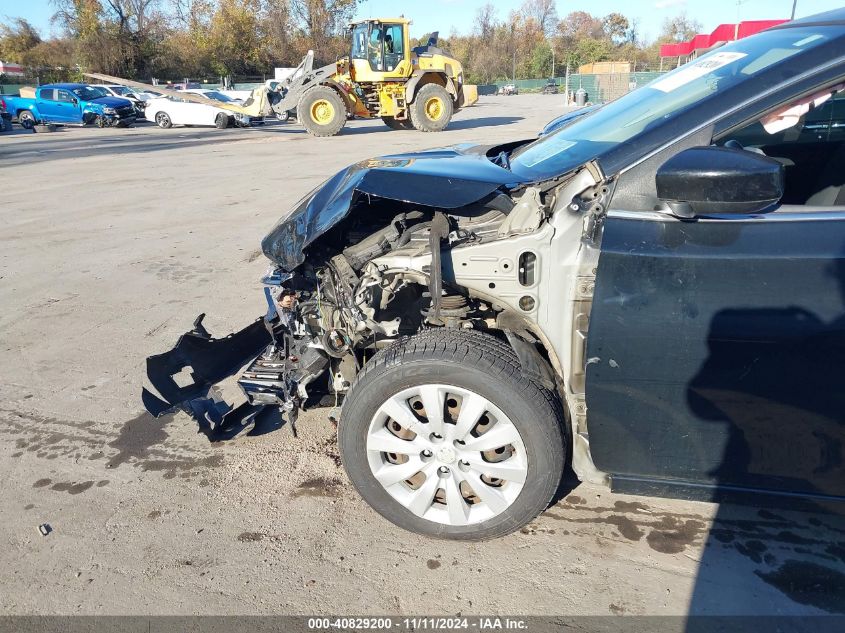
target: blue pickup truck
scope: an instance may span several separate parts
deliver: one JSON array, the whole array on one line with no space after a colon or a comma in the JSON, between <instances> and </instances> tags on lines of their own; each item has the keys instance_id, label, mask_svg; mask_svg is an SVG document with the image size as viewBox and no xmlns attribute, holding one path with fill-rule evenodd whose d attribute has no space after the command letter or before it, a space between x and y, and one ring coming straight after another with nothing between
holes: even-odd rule
<instances>
[{"instance_id":1,"label":"blue pickup truck","mask_svg":"<svg viewBox=\"0 0 845 633\"><path fill-rule=\"evenodd\" d=\"M36 90L35 98L27 98L16 95L1 95L7 110L24 128L29 129L38 124L54 124L70 126L96 125L100 127L132 125L136 119L136 112L130 100L112 96L101 88L79 83L57 83L40 86Z\"/></svg>"}]
</instances>

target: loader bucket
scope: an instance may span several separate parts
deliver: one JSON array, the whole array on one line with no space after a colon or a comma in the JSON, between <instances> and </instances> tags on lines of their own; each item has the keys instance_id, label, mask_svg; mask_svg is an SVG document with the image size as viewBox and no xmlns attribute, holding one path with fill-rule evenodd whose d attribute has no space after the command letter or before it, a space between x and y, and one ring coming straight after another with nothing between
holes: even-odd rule
<instances>
[{"instance_id":1,"label":"loader bucket","mask_svg":"<svg viewBox=\"0 0 845 633\"><path fill-rule=\"evenodd\" d=\"M462 107L468 107L474 105L478 100L478 90L477 85L470 84L468 85L462 85Z\"/></svg>"}]
</instances>

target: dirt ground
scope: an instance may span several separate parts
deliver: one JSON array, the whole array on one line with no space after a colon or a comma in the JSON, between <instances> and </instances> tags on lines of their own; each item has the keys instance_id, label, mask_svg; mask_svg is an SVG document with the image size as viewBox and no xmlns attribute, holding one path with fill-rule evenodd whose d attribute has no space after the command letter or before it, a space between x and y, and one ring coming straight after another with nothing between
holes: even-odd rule
<instances>
[{"instance_id":1,"label":"dirt ground","mask_svg":"<svg viewBox=\"0 0 845 633\"><path fill-rule=\"evenodd\" d=\"M845 614L845 521L832 516L615 495L597 486L578 485L522 532L489 543L465 544L433 540L404 532L381 519L359 499L340 468L333 429L322 409L301 415L297 439L271 415L233 440L212 443L184 413L155 419L143 414L140 399L145 356L168 349L200 312L207 312L206 327L216 336L238 329L265 311L258 277L266 270L258 242L280 216L310 190L348 163L376 155L464 142L495 142L530 137L563 108L561 96L484 97L477 107L459 113L448 131L437 135L388 130L379 122L352 121L341 136L315 140L296 125L271 124L255 129L69 129L50 134L13 133L0 136L0 592L0 614L688 614ZM42 537L37 527L46 522L53 531Z\"/></svg>"}]
</instances>

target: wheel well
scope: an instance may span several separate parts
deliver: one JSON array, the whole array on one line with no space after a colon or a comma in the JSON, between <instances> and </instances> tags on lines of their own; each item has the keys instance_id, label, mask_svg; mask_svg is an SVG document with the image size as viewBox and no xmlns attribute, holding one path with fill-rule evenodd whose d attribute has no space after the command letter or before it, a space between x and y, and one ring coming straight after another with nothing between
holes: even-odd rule
<instances>
[{"instance_id":1,"label":"wheel well","mask_svg":"<svg viewBox=\"0 0 845 633\"><path fill-rule=\"evenodd\" d=\"M354 110L353 105L349 97L341 87L335 82L331 80L325 80L318 85L321 86L325 86L335 91L341 99L348 113L352 112Z\"/></svg>"},{"instance_id":2,"label":"wheel well","mask_svg":"<svg viewBox=\"0 0 845 633\"><path fill-rule=\"evenodd\" d=\"M509 326L499 329L498 318L496 328L482 331L483 333L494 337L509 345L517 355L523 375L546 388L557 397L563 420L562 431L566 440L566 463L572 465L573 455L573 428L567 400L565 386L562 373L555 371L556 357L552 349L542 337L533 332L530 322L519 315L501 312L500 317L507 315L501 324Z\"/></svg>"},{"instance_id":3,"label":"wheel well","mask_svg":"<svg viewBox=\"0 0 845 633\"><path fill-rule=\"evenodd\" d=\"M417 89L429 83L437 83L442 87L446 87L446 77L444 73L432 71L422 75L417 83Z\"/></svg>"},{"instance_id":4,"label":"wheel well","mask_svg":"<svg viewBox=\"0 0 845 633\"><path fill-rule=\"evenodd\" d=\"M412 95L408 102L413 102L419 90L425 85L433 83L439 85L447 90L455 101L457 98L457 92L452 82L443 71L426 71L421 74L411 78L407 90L411 91Z\"/></svg>"}]
</instances>

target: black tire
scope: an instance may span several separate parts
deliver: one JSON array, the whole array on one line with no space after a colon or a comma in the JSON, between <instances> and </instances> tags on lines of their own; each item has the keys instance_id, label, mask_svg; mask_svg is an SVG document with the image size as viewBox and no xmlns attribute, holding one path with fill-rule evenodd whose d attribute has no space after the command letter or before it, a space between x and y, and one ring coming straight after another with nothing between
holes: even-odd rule
<instances>
[{"instance_id":1,"label":"black tire","mask_svg":"<svg viewBox=\"0 0 845 633\"><path fill-rule=\"evenodd\" d=\"M18 113L18 121L22 128L29 130L33 129L36 124L35 116L29 110L25 110Z\"/></svg>"},{"instance_id":2,"label":"black tire","mask_svg":"<svg viewBox=\"0 0 845 633\"><path fill-rule=\"evenodd\" d=\"M415 129L425 132L438 132L446 128L452 117L454 106L451 96L444 87L434 83L428 83L418 90L409 108L410 119Z\"/></svg>"},{"instance_id":3,"label":"black tire","mask_svg":"<svg viewBox=\"0 0 845 633\"><path fill-rule=\"evenodd\" d=\"M222 112L217 114L215 118L215 127L218 129L226 129L229 124L229 116Z\"/></svg>"},{"instance_id":4,"label":"black tire","mask_svg":"<svg viewBox=\"0 0 845 633\"><path fill-rule=\"evenodd\" d=\"M409 119L401 120L391 116L382 116L381 118L386 125L390 128L394 130L407 130L414 129L413 125Z\"/></svg>"},{"instance_id":5,"label":"black tire","mask_svg":"<svg viewBox=\"0 0 845 633\"><path fill-rule=\"evenodd\" d=\"M347 111L344 102L340 96L333 88L326 86L318 86L308 90L301 98L297 107L297 118L310 134L319 137L325 137L337 135L345 125L347 118Z\"/></svg>"},{"instance_id":6,"label":"black tire","mask_svg":"<svg viewBox=\"0 0 845 633\"><path fill-rule=\"evenodd\" d=\"M158 111L155 116L155 122L160 128L164 129L168 129L172 128L172 121L168 114L163 111Z\"/></svg>"},{"instance_id":7,"label":"black tire","mask_svg":"<svg viewBox=\"0 0 845 633\"><path fill-rule=\"evenodd\" d=\"M369 505L386 519L407 530L435 537L462 540L483 540L503 536L519 529L545 510L556 491L562 478L566 452L564 443L562 407L554 394L523 376L515 353L508 344L490 335L464 330L433 329L399 342L375 355L355 380L344 402L338 431L340 452L343 465L354 486ZM509 418L520 434L528 462L528 474L521 492L503 512L474 525L454 526L423 519L395 500L376 479L369 465L366 446L370 422L384 402L404 389L432 382L474 391L495 405Z\"/></svg>"}]
</instances>

